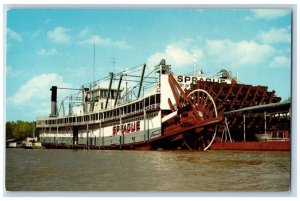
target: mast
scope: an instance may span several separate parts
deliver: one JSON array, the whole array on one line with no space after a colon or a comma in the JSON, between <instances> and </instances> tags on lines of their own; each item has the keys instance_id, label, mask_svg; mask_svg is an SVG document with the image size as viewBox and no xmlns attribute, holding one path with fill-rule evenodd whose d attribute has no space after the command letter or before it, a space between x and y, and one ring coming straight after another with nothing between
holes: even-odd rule
<instances>
[{"instance_id":1,"label":"mast","mask_svg":"<svg viewBox=\"0 0 300 201\"><path fill-rule=\"evenodd\" d=\"M114 69L113 67L113 72L115 75L115 70L116 62L116 58L112 58L111 64L112 62Z\"/></svg>"},{"instance_id":2,"label":"mast","mask_svg":"<svg viewBox=\"0 0 300 201\"><path fill-rule=\"evenodd\" d=\"M117 92L115 100L114 106L116 106L119 96L121 83L122 81L123 74L121 73L118 85Z\"/></svg>"},{"instance_id":3,"label":"mast","mask_svg":"<svg viewBox=\"0 0 300 201\"><path fill-rule=\"evenodd\" d=\"M93 89L95 86L95 58L96 54L95 45L95 35L98 33L93 33L93 43L94 41L93 46Z\"/></svg>"},{"instance_id":4,"label":"mast","mask_svg":"<svg viewBox=\"0 0 300 201\"><path fill-rule=\"evenodd\" d=\"M107 109L109 97L110 97L110 93L112 84L113 77L114 75L111 71L110 73L110 81L109 86L108 93L105 106L105 109Z\"/></svg>"},{"instance_id":5,"label":"mast","mask_svg":"<svg viewBox=\"0 0 300 201\"><path fill-rule=\"evenodd\" d=\"M145 69L146 65L145 63L143 66L143 68L141 76L139 88L137 98L141 97L140 96L140 94L143 82Z\"/></svg>"}]
</instances>

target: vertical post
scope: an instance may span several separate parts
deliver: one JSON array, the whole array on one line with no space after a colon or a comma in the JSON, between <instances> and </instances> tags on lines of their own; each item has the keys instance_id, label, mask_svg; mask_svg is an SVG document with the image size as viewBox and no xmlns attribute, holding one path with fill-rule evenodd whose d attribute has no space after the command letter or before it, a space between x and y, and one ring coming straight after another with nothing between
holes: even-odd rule
<instances>
[{"instance_id":1,"label":"vertical post","mask_svg":"<svg viewBox=\"0 0 300 201\"><path fill-rule=\"evenodd\" d=\"M69 97L69 115L71 115L72 114L71 109L71 103L72 97L73 96Z\"/></svg>"},{"instance_id":2,"label":"vertical post","mask_svg":"<svg viewBox=\"0 0 300 201\"><path fill-rule=\"evenodd\" d=\"M100 149L101 146L101 124L100 113L99 115L99 121L100 119L99 124L99 142L98 143Z\"/></svg>"},{"instance_id":3,"label":"vertical post","mask_svg":"<svg viewBox=\"0 0 300 201\"><path fill-rule=\"evenodd\" d=\"M122 134L123 140L123 145L124 143L124 133L122 133L121 124L122 126L122 118L123 112L121 115L121 110L122 112L121 108L119 111L120 121L119 129L121 136ZM117 134L118 134L118 133L117 132Z\"/></svg>"},{"instance_id":4,"label":"vertical post","mask_svg":"<svg viewBox=\"0 0 300 201\"><path fill-rule=\"evenodd\" d=\"M90 100L88 106L89 104L89 108L88 112L92 112L93 111L93 107L94 101L93 102L94 96L93 97L94 92L93 94L92 84L91 83L89 88L90 90Z\"/></svg>"},{"instance_id":5,"label":"vertical post","mask_svg":"<svg viewBox=\"0 0 300 201\"><path fill-rule=\"evenodd\" d=\"M88 150L89 147L89 127L87 123L87 137L86 146Z\"/></svg>"},{"instance_id":6,"label":"vertical post","mask_svg":"<svg viewBox=\"0 0 300 201\"><path fill-rule=\"evenodd\" d=\"M267 124L266 123L266 112L264 110L264 129L266 135Z\"/></svg>"},{"instance_id":7,"label":"vertical post","mask_svg":"<svg viewBox=\"0 0 300 201\"><path fill-rule=\"evenodd\" d=\"M118 85L116 97L115 96L115 101L114 106L118 105L117 104L118 98L119 98L120 88L122 80L123 74L121 73Z\"/></svg>"},{"instance_id":8,"label":"vertical post","mask_svg":"<svg viewBox=\"0 0 300 201\"><path fill-rule=\"evenodd\" d=\"M146 141L146 112L145 99L144 100L144 141Z\"/></svg>"},{"instance_id":9,"label":"vertical post","mask_svg":"<svg viewBox=\"0 0 300 201\"><path fill-rule=\"evenodd\" d=\"M84 91L85 93L84 85L82 85L82 103L83 113L85 113L85 96L83 95L85 95Z\"/></svg>"},{"instance_id":10,"label":"vertical post","mask_svg":"<svg viewBox=\"0 0 300 201\"><path fill-rule=\"evenodd\" d=\"M95 43L95 37L96 33L93 33L93 37L94 41L92 42L94 42L93 46L94 44L93 49L93 90L95 86L95 58L96 54Z\"/></svg>"},{"instance_id":11,"label":"vertical post","mask_svg":"<svg viewBox=\"0 0 300 201\"><path fill-rule=\"evenodd\" d=\"M246 137L245 128L245 114L243 114L243 125L244 137L244 141L246 141Z\"/></svg>"},{"instance_id":12,"label":"vertical post","mask_svg":"<svg viewBox=\"0 0 300 201\"><path fill-rule=\"evenodd\" d=\"M110 73L110 80L109 84L108 93L105 105L105 109L106 109L108 105L108 101L110 97L112 83L114 74L111 72Z\"/></svg>"},{"instance_id":13,"label":"vertical post","mask_svg":"<svg viewBox=\"0 0 300 201\"><path fill-rule=\"evenodd\" d=\"M125 92L126 98L125 102L128 102L128 96L127 92L128 94L127 82L126 83L126 91Z\"/></svg>"},{"instance_id":14,"label":"vertical post","mask_svg":"<svg viewBox=\"0 0 300 201\"><path fill-rule=\"evenodd\" d=\"M147 120L147 138L149 141L150 137L150 132L149 127L150 123L149 122L149 117Z\"/></svg>"},{"instance_id":15,"label":"vertical post","mask_svg":"<svg viewBox=\"0 0 300 201\"><path fill-rule=\"evenodd\" d=\"M143 67L141 76L139 88L137 98L141 97L140 96L141 90L143 83L144 75L146 64L144 64Z\"/></svg>"},{"instance_id":16,"label":"vertical post","mask_svg":"<svg viewBox=\"0 0 300 201\"><path fill-rule=\"evenodd\" d=\"M58 127L57 125L57 133L56 131L57 135L57 144L59 141L58 128Z\"/></svg>"}]
</instances>

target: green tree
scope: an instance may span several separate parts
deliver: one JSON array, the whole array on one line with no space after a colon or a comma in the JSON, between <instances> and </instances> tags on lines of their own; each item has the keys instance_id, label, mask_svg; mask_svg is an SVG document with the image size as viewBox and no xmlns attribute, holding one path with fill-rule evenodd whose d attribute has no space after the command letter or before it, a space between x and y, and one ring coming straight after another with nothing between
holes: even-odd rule
<instances>
[{"instance_id":1,"label":"green tree","mask_svg":"<svg viewBox=\"0 0 300 201\"><path fill-rule=\"evenodd\" d=\"M14 122L6 122L6 139L10 139L14 138L13 135L13 126Z\"/></svg>"},{"instance_id":2,"label":"green tree","mask_svg":"<svg viewBox=\"0 0 300 201\"><path fill-rule=\"evenodd\" d=\"M11 138L13 138L19 140L23 140L27 137L32 137L34 132L35 126L35 122L28 122L19 120L15 122L14 121L10 122L6 122L6 139Z\"/></svg>"}]
</instances>

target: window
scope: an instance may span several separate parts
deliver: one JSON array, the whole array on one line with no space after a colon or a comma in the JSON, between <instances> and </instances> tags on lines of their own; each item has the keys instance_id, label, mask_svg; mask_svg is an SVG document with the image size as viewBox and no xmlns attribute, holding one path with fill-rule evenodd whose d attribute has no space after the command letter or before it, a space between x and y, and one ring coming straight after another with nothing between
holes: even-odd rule
<instances>
[{"instance_id":1,"label":"window","mask_svg":"<svg viewBox=\"0 0 300 201\"><path fill-rule=\"evenodd\" d=\"M150 96L150 105L156 104L155 103L155 96Z\"/></svg>"},{"instance_id":2,"label":"window","mask_svg":"<svg viewBox=\"0 0 300 201\"><path fill-rule=\"evenodd\" d=\"M127 109L128 113L132 112L131 111L131 105L130 105L126 107L128 108Z\"/></svg>"},{"instance_id":3,"label":"window","mask_svg":"<svg viewBox=\"0 0 300 201\"><path fill-rule=\"evenodd\" d=\"M160 103L160 94L156 94L156 103Z\"/></svg>"}]
</instances>

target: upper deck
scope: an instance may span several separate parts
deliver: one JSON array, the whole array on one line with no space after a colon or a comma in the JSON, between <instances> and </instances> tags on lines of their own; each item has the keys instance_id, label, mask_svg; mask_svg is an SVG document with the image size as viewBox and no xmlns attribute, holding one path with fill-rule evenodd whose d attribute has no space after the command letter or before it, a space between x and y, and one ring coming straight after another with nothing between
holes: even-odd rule
<instances>
[{"instance_id":1,"label":"upper deck","mask_svg":"<svg viewBox=\"0 0 300 201\"><path fill-rule=\"evenodd\" d=\"M151 111L155 111L160 110L161 94L157 93L152 95L138 99L134 101L123 104L111 109L103 109L99 111L89 112L84 114L78 115L73 115L62 117L43 117L37 118L36 128L46 127L69 126L76 126L90 124L105 123L118 120L123 119L142 114L146 111L146 112Z\"/></svg>"}]
</instances>

